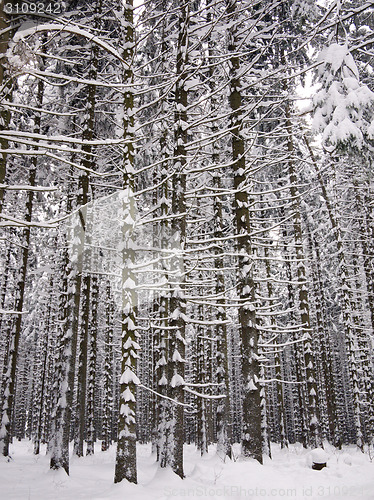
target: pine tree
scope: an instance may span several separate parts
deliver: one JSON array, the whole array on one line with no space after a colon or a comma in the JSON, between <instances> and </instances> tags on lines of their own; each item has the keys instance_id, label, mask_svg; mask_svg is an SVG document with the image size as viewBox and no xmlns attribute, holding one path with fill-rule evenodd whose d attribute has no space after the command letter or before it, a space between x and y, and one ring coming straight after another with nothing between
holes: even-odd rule
<instances>
[{"instance_id":1,"label":"pine tree","mask_svg":"<svg viewBox=\"0 0 374 500\"><path fill-rule=\"evenodd\" d=\"M136 321L135 317L136 297L136 279L132 268L135 261L132 234L135 222L135 205L133 192L134 158L134 116L133 112L134 102L134 95L131 87L133 83L134 33L133 6L131 1L124 7L122 25L124 29L123 35L123 58L126 63L126 68L124 72L124 81L127 86L124 96L124 110L123 127L126 144L123 161L124 181L120 200L121 206L120 213L121 229L123 241L122 248L122 310L121 368L118 433L118 437L114 483L121 482L124 478L133 483L137 483L136 450L136 386L140 382L135 373L138 344L136 340Z\"/></svg>"},{"instance_id":2,"label":"pine tree","mask_svg":"<svg viewBox=\"0 0 374 500\"><path fill-rule=\"evenodd\" d=\"M258 331L256 327L255 306L255 286L253 278L252 246L250 237L251 225L249 208L250 202L246 188L247 180L245 173L245 146L242 131L243 124L242 119L242 101L240 87L240 59L238 55L238 22L239 4L234 0L227 0L226 5L227 16L232 25L228 33L229 38L228 47L230 58L230 79L229 100L231 111L232 148L232 164L235 190L234 209L237 235L242 235L237 241L239 275L237 288L240 302L239 315L242 349L243 397L242 452L243 456L255 458L262 464L261 409L261 404L259 382L260 375L258 357Z\"/></svg>"}]
</instances>

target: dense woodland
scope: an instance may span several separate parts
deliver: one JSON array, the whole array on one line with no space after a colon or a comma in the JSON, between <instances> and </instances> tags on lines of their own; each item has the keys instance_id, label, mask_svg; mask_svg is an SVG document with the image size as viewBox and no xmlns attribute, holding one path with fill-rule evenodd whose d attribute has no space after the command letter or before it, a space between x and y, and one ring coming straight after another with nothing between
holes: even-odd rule
<instances>
[{"instance_id":1,"label":"dense woodland","mask_svg":"<svg viewBox=\"0 0 374 500\"><path fill-rule=\"evenodd\" d=\"M374 1L260 0L148 0L134 7L131 0L67 0L60 3L61 13L11 14L8 2L1 1L0 82L0 295L1 453L8 457L10 440L30 438L38 455L41 443L48 443L51 468L69 470L69 442L74 441L74 455L94 454L94 443L100 441L103 452L116 442L115 480L137 482L136 443L150 442L160 467L169 467L183 478L183 443L195 443L203 455L213 443L223 460L231 456L233 443L241 442L241 456L261 460L272 453L270 443L302 443L304 447L321 447L325 439L337 447L354 442L363 452L373 446L374 428L374 194L373 171L374 133Z\"/></svg>"}]
</instances>

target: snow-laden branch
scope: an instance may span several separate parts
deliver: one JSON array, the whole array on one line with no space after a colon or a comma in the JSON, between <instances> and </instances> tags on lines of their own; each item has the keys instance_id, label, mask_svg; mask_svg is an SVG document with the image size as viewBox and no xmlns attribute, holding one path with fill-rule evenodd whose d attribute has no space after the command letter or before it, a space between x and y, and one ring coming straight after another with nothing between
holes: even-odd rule
<instances>
[{"instance_id":1,"label":"snow-laden branch","mask_svg":"<svg viewBox=\"0 0 374 500\"><path fill-rule=\"evenodd\" d=\"M289 384L304 384L304 382L293 381L289 381L275 378L273 379L260 379L259 382L261 384L269 383L274 382L284 383Z\"/></svg>"},{"instance_id":2,"label":"snow-laden branch","mask_svg":"<svg viewBox=\"0 0 374 500\"><path fill-rule=\"evenodd\" d=\"M21 311L9 310L5 310L0 308L0 314L18 315L23 314L28 314L28 311Z\"/></svg>"},{"instance_id":3,"label":"snow-laden branch","mask_svg":"<svg viewBox=\"0 0 374 500\"><path fill-rule=\"evenodd\" d=\"M130 67L128 63L122 57L116 49L106 42L88 31L72 25L57 23L47 23L45 24L35 25L27 29L21 29L17 31L13 38L14 42L19 42L25 38L39 33L56 31L62 33L70 33L84 38L100 47L120 61L128 68Z\"/></svg>"},{"instance_id":4,"label":"snow-laden branch","mask_svg":"<svg viewBox=\"0 0 374 500\"><path fill-rule=\"evenodd\" d=\"M206 395L195 391L184 385L183 390L198 397L200 397L206 399L224 399L228 396L226 395Z\"/></svg>"},{"instance_id":5,"label":"snow-laden branch","mask_svg":"<svg viewBox=\"0 0 374 500\"><path fill-rule=\"evenodd\" d=\"M1 184L0 182L0 189L13 190L19 191L23 190L39 192L39 191L44 192L54 192L58 190L58 188L54 187L35 186L27 185L15 185Z\"/></svg>"},{"instance_id":6,"label":"snow-laden branch","mask_svg":"<svg viewBox=\"0 0 374 500\"><path fill-rule=\"evenodd\" d=\"M6 130L8 131L0 131L0 137L9 140L14 140L19 137L33 139L37 141L45 141L67 143L71 144L99 146L110 145L122 144L125 142L123 138L117 139L91 140L92 141L87 140L79 139L61 135L57 136L48 136L41 134L18 131Z\"/></svg>"},{"instance_id":7,"label":"snow-laden branch","mask_svg":"<svg viewBox=\"0 0 374 500\"><path fill-rule=\"evenodd\" d=\"M137 387L147 390L156 395L164 399L166 399L178 405L191 408L194 412L196 411L194 407L191 405L177 401L174 399L164 395L142 384L138 384Z\"/></svg>"},{"instance_id":8,"label":"snow-laden branch","mask_svg":"<svg viewBox=\"0 0 374 500\"><path fill-rule=\"evenodd\" d=\"M7 215L3 213L0 214L0 219L6 219L4 220L8 222L0 222L0 227L7 227L11 226L22 227L33 227L44 228L49 229L57 227L57 224L54 222L34 222L32 221L30 222L13 217Z\"/></svg>"},{"instance_id":9,"label":"snow-laden branch","mask_svg":"<svg viewBox=\"0 0 374 500\"><path fill-rule=\"evenodd\" d=\"M308 338L304 336L300 339L298 339L293 341L282 343L276 344L264 343L258 344L258 347L265 348L272 348L285 347L294 344L302 342L305 342L307 339Z\"/></svg>"}]
</instances>

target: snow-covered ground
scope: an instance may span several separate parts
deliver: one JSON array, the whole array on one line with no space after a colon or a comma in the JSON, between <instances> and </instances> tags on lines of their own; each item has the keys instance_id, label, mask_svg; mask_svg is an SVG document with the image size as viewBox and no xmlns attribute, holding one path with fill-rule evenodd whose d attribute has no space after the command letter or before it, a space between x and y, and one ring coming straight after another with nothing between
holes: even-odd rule
<instances>
[{"instance_id":1,"label":"snow-covered ground","mask_svg":"<svg viewBox=\"0 0 374 500\"><path fill-rule=\"evenodd\" d=\"M200 457L194 446L185 446L185 469L186 477L183 481L170 471L159 469L149 445L140 445L138 449L138 486L125 482L113 485L115 447L104 453L99 451L99 445L94 456L71 459L69 478L63 471L50 471L48 457L43 453L37 457L32 454L32 447L30 441L14 442L11 448L12 462L0 461L0 500L76 500L80 499L105 500L149 500L198 498L241 499L315 499L374 500L374 460L351 447L338 451L327 445L328 467L318 471L311 469L311 453L294 444L287 450L280 450L278 446L273 445L273 460L265 459L264 467L254 461L223 461L215 455L213 447L207 456Z\"/></svg>"}]
</instances>

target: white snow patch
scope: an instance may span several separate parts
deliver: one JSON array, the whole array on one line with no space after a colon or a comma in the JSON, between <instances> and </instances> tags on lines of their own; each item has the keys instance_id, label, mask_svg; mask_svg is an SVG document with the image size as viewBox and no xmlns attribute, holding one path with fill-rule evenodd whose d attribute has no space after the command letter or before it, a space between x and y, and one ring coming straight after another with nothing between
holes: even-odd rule
<instances>
[{"instance_id":1,"label":"white snow patch","mask_svg":"<svg viewBox=\"0 0 374 500\"><path fill-rule=\"evenodd\" d=\"M71 459L69 477L62 471L49 471L49 457L45 455L45 444L39 456L33 455L31 441L14 442L9 448L13 461L0 460L0 499L63 500L79 499L84 500L164 500L194 498L218 498L222 500L272 498L317 500L323 498L331 500L372 500L374 488L374 465L367 453L363 454L354 446L344 447L341 452L327 444L323 444L329 457L328 467L320 471L312 470L305 461L311 453L300 445L292 445L282 451L278 445L272 444L272 460L265 457L263 466L254 460L238 459L241 446L234 444L234 461L218 458L215 446L209 446L209 453L202 457L193 444L184 447L184 463L186 479L182 480L172 472L170 468L160 470L149 445L137 445L138 486L123 480L120 484L113 484L116 446L111 446L107 452L100 452L101 442L96 443L94 455Z\"/></svg>"}]
</instances>

